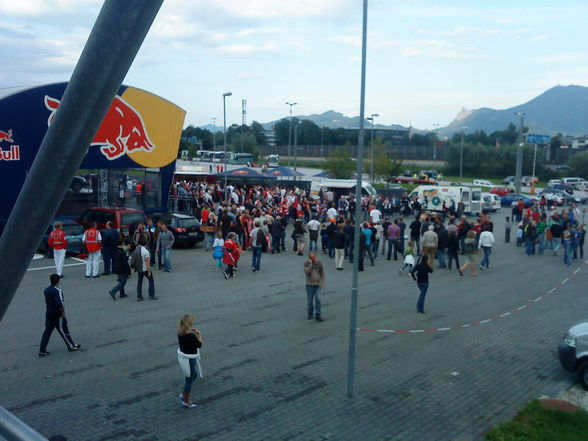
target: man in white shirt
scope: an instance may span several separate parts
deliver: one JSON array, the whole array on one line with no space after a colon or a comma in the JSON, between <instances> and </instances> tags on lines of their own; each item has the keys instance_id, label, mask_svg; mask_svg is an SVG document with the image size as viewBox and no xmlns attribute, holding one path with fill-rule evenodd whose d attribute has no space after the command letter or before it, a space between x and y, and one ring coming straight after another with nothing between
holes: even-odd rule
<instances>
[{"instance_id":1,"label":"man in white shirt","mask_svg":"<svg viewBox=\"0 0 588 441\"><path fill-rule=\"evenodd\" d=\"M336 219L338 213L336 208L335 203L332 203L330 208L327 211L327 218L330 219Z\"/></svg>"},{"instance_id":2,"label":"man in white shirt","mask_svg":"<svg viewBox=\"0 0 588 441\"><path fill-rule=\"evenodd\" d=\"M309 251L317 251L318 234L320 227L321 223L317 220L316 215L308 222L307 226L309 233L309 241L310 239Z\"/></svg>"},{"instance_id":3,"label":"man in white shirt","mask_svg":"<svg viewBox=\"0 0 588 441\"><path fill-rule=\"evenodd\" d=\"M484 255L480 263L480 269L483 270L489 268L489 257L491 253L492 249L492 245L495 241L494 234L490 231L484 231L480 233L479 242L479 248L483 249Z\"/></svg>"},{"instance_id":4,"label":"man in white shirt","mask_svg":"<svg viewBox=\"0 0 588 441\"><path fill-rule=\"evenodd\" d=\"M369 214L371 219L371 222L374 224L380 223L382 216L382 214L380 210L379 210L374 206L372 206L372 209Z\"/></svg>"}]
</instances>

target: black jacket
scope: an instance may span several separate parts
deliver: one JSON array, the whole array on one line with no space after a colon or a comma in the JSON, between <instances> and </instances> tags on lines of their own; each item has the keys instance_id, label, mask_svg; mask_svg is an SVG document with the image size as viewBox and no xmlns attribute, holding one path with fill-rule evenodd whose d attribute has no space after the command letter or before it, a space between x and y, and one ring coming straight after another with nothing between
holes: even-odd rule
<instances>
[{"instance_id":1,"label":"black jacket","mask_svg":"<svg viewBox=\"0 0 588 441\"><path fill-rule=\"evenodd\" d=\"M338 231L335 231L333 239L334 243L334 248L340 249L344 249L346 245L347 241L347 237L346 234L341 231L337 230Z\"/></svg>"},{"instance_id":2,"label":"black jacket","mask_svg":"<svg viewBox=\"0 0 588 441\"><path fill-rule=\"evenodd\" d=\"M118 275L124 274L131 275L131 270L128 262L128 258L125 252L121 247L117 247L113 252L112 257L112 268L114 273Z\"/></svg>"}]
</instances>

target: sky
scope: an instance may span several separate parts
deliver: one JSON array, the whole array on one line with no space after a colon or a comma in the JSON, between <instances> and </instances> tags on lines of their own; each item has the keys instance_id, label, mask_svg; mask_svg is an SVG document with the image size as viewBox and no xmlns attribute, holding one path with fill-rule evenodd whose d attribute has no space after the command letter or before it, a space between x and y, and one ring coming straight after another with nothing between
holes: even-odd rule
<instances>
[{"instance_id":1,"label":"sky","mask_svg":"<svg viewBox=\"0 0 588 441\"><path fill-rule=\"evenodd\" d=\"M334 110L353 117L360 114L362 0L165 0L123 84L161 95L187 111L185 125L223 124L222 93L231 91L233 95L227 98L227 125L241 122L241 101L247 99L247 123L272 121L289 115L286 102L297 102L293 115L306 115ZM428 130L448 125L463 108L472 109L483 107L502 109L525 103L553 86L574 84L588 86L588 1L502 0L413 0L370 0L368 10L367 68L365 113L379 113L375 123L405 125ZM68 81L103 2L94 0L0 0L0 89Z\"/></svg>"}]
</instances>

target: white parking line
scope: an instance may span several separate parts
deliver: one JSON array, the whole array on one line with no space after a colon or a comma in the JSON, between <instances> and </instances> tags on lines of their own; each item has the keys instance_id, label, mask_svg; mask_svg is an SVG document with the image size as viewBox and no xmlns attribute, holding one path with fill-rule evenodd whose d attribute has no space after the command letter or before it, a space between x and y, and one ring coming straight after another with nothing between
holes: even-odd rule
<instances>
[{"instance_id":1,"label":"white parking line","mask_svg":"<svg viewBox=\"0 0 588 441\"><path fill-rule=\"evenodd\" d=\"M569 278L564 279L561 283L562 285L568 282L569 280Z\"/></svg>"},{"instance_id":2,"label":"white parking line","mask_svg":"<svg viewBox=\"0 0 588 441\"><path fill-rule=\"evenodd\" d=\"M554 291L558 288L554 287L552 288L547 292L550 294L554 292Z\"/></svg>"},{"instance_id":3,"label":"white parking line","mask_svg":"<svg viewBox=\"0 0 588 441\"><path fill-rule=\"evenodd\" d=\"M26 270L28 271L33 271L51 269L55 269L55 266L46 266L48 267L30 268ZM77 263L69 264L65 264L64 267L77 266L85 264L85 262L81 263Z\"/></svg>"}]
</instances>

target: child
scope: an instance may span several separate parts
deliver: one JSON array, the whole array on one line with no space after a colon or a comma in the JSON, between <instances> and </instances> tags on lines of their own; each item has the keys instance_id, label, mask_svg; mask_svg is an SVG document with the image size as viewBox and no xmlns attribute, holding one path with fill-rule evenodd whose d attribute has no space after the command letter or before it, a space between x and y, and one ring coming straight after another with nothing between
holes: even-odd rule
<instances>
[{"instance_id":1,"label":"child","mask_svg":"<svg viewBox=\"0 0 588 441\"><path fill-rule=\"evenodd\" d=\"M410 240L404 250L404 263L403 267L399 271L399 275L402 275L405 270L409 270L406 273L410 275L415 263L415 253L413 247L413 242Z\"/></svg>"},{"instance_id":2,"label":"child","mask_svg":"<svg viewBox=\"0 0 588 441\"><path fill-rule=\"evenodd\" d=\"M213 251L212 256L216 262L216 270L218 271L222 269L222 259L224 255L223 251L224 241L222 237L222 232L218 231L214 240L213 245Z\"/></svg>"},{"instance_id":3,"label":"child","mask_svg":"<svg viewBox=\"0 0 588 441\"><path fill-rule=\"evenodd\" d=\"M235 238L236 234L234 232L230 232L227 239L224 243L224 253L223 262L228 266L223 273L225 279L228 279L234 277L234 270L237 265L241 253L243 252L239 245L236 243Z\"/></svg>"},{"instance_id":4,"label":"child","mask_svg":"<svg viewBox=\"0 0 588 441\"><path fill-rule=\"evenodd\" d=\"M516 246L518 247L522 247L523 240L524 226L522 221L521 221L518 226L518 228L516 234Z\"/></svg>"}]
</instances>

